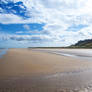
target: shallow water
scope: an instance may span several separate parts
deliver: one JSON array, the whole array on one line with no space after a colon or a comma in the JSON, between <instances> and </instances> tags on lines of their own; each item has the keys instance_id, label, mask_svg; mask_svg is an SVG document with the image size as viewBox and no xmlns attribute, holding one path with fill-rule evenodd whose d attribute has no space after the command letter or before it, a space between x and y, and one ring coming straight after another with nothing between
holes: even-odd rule
<instances>
[{"instance_id":1,"label":"shallow water","mask_svg":"<svg viewBox=\"0 0 92 92\"><path fill-rule=\"evenodd\" d=\"M4 57L2 56L6 54L8 49L0 49L0 58Z\"/></svg>"}]
</instances>

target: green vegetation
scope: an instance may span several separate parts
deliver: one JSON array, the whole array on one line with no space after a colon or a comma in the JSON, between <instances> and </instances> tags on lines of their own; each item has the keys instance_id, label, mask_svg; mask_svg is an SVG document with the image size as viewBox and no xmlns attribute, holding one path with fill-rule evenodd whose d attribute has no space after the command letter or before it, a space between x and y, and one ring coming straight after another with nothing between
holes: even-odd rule
<instances>
[{"instance_id":1,"label":"green vegetation","mask_svg":"<svg viewBox=\"0 0 92 92\"><path fill-rule=\"evenodd\" d=\"M70 49L75 48L92 48L92 39L89 39L85 40L81 40L76 43L76 44L66 47L29 47L27 48L38 49L38 48L41 49L58 49L65 48L63 49L72 48Z\"/></svg>"},{"instance_id":2,"label":"green vegetation","mask_svg":"<svg viewBox=\"0 0 92 92\"><path fill-rule=\"evenodd\" d=\"M69 48L92 48L92 39L89 39L85 40L77 41L79 42L74 45L69 46Z\"/></svg>"}]
</instances>

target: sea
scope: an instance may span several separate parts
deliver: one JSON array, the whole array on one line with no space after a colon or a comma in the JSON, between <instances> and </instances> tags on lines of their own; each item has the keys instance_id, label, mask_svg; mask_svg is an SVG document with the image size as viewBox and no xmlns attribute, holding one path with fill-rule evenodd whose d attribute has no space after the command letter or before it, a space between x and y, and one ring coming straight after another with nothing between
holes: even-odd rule
<instances>
[{"instance_id":1,"label":"sea","mask_svg":"<svg viewBox=\"0 0 92 92\"><path fill-rule=\"evenodd\" d=\"M0 58L4 57L2 56L5 55L7 53L8 49L0 49Z\"/></svg>"}]
</instances>

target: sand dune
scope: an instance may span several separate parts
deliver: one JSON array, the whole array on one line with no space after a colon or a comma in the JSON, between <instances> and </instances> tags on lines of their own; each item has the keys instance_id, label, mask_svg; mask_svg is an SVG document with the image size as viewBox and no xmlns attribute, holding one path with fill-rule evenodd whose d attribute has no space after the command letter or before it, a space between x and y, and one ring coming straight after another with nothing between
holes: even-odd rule
<instances>
[{"instance_id":1,"label":"sand dune","mask_svg":"<svg viewBox=\"0 0 92 92\"><path fill-rule=\"evenodd\" d=\"M92 62L90 62L86 61L86 60L69 57L63 56L58 55L44 52L34 51L30 49L10 49L4 57L0 59L0 92L10 92L8 91L14 92L81 92L79 91L80 89L84 91L80 91L82 92L86 92L86 90L91 90L88 92L92 92L91 88L92 74Z\"/></svg>"}]
</instances>

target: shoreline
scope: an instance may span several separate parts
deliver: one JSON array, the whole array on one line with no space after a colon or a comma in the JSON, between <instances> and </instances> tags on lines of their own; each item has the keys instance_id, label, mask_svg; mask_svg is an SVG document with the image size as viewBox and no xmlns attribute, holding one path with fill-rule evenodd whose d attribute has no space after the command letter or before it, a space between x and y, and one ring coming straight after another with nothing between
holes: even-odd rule
<instances>
[{"instance_id":1,"label":"shoreline","mask_svg":"<svg viewBox=\"0 0 92 92\"><path fill-rule=\"evenodd\" d=\"M1 58L7 53L8 49L1 49L0 52L0 58Z\"/></svg>"},{"instance_id":2,"label":"shoreline","mask_svg":"<svg viewBox=\"0 0 92 92\"><path fill-rule=\"evenodd\" d=\"M33 49L33 51L36 51L48 53L59 55L67 57L73 57L71 58L81 59L89 61L92 61L92 50L88 49L66 49L68 50L64 49ZM81 50L79 52L76 50Z\"/></svg>"}]
</instances>

